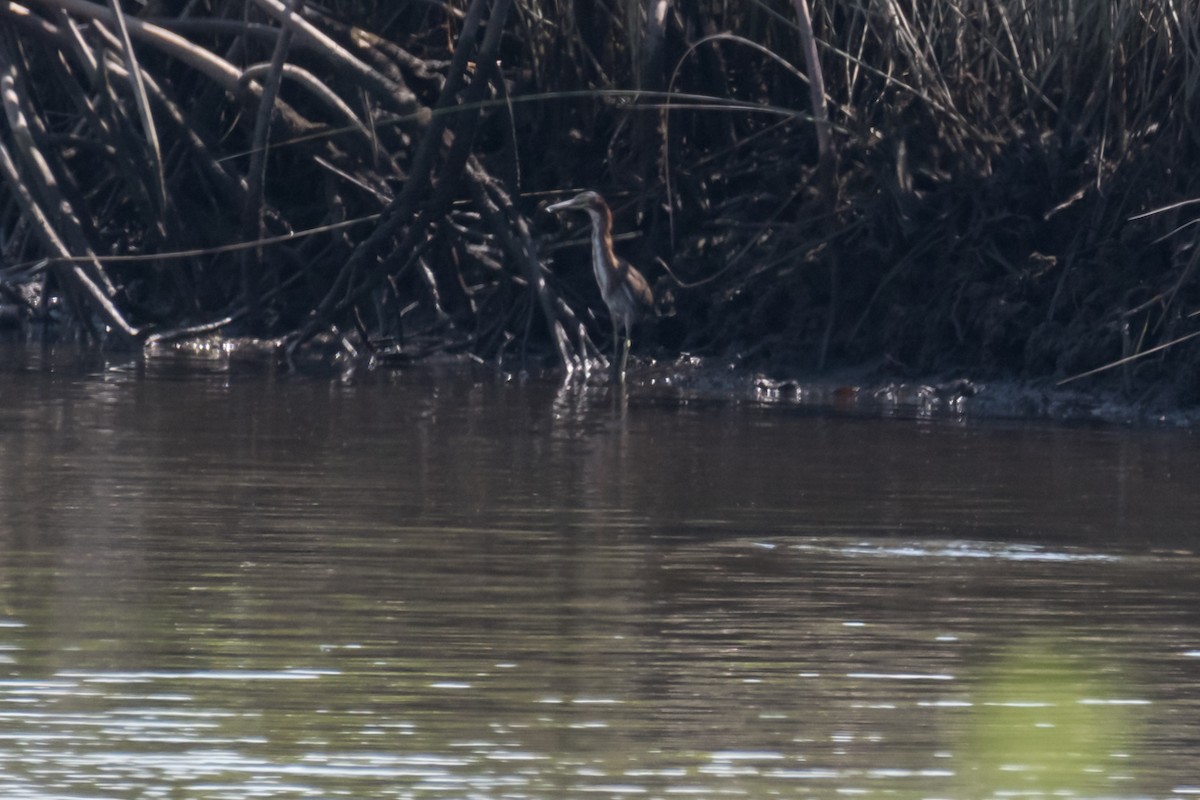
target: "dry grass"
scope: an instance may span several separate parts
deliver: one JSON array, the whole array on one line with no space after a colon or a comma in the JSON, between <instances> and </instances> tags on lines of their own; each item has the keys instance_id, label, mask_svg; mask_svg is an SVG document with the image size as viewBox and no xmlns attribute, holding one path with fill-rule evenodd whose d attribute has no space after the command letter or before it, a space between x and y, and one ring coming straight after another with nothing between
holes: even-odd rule
<instances>
[{"instance_id":1,"label":"dry grass","mask_svg":"<svg viewBox=\"0 0 1200 800\"><path fill-rule=\"evenodd\" d=\"M1067 376L1179 341L1114 371L1131 387L1171 375L1183 397L1200 397L1191 333L1197 307L1194 206L1171 204L1200 196L1195 115L1200 107L1200 11L1183 0L798 0L794 3L694 4L528 0L443 4L333 3L329 15L278 0L212 3L202 17L169 14L136 18L84 0L37 0L0 9L0 72L8 123L0 142L2 170L0 297L31 321L50 321L90 339L140 342L213 330L277 337L293 347L332 331L347 349L417 356L439 349L466 349L488 358L553 351L568 367L591 356L594 298L580 248L559 250L537 210L552 193L585 185L607 194L631 240L620 248L654 278L670 263L681 314L658 331L661 347L730 352L747 361L808 365L874 359L914 373L954 365L1040 376ZM828 115L828 155L821 162L811 63L796 11L809 11Z\"/></svg>"}]
</instances>

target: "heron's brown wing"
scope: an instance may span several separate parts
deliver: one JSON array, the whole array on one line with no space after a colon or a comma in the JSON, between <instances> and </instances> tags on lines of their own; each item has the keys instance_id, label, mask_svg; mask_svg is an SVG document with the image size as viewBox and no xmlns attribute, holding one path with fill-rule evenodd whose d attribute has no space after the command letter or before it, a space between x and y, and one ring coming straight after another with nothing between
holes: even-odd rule
<instances>
[{"instance_id":1,"label":"heron's brown wing","mask_svg":"<svg viewBox=\"0 0 1200 800\"><path fill-rule=\"evenodd\" d=\"M643 275L626 260L618 257L618 265L620 284L625 286L630 297L642 312L652 309L654 304L654 298L652 290Z\"/></svg>"}]
</instances>

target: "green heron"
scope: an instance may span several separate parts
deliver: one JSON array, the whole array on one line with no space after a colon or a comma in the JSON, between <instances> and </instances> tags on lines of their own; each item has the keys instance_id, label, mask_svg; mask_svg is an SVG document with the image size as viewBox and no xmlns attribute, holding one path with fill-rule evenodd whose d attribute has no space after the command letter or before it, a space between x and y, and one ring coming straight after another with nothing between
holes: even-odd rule
<instances>
[{"instance_id":1,"label":"green heron","mask_svg":"<svg viewBox=\"0 0 1200 800\"><path fill-rule=\"evenodd\" d=\"M548 206L547 211L556 212L573 209L586 211L591 218L592 228L592 253L594 273L602 297L609 311L613 330L613 367L623 382L629 352L631 328L642 316L653 308L653 294L643 275L627 261L614 253L612 241L612 214L603 198L595 191L585 191L568 200ZM623 348L619 330L623 330ZM618 348L621 352L618 366Z\"/></svg>"}]
</instances>

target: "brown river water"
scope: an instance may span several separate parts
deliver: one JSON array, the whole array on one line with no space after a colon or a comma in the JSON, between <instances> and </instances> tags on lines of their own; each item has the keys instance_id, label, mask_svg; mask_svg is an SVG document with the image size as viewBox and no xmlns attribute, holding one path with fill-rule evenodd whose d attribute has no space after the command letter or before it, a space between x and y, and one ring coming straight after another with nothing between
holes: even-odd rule
<instances>
[{"instance_id":1,"label":"brown river water","mask_svg":"<svg viewBox=\"0 0 1200 800\"><path fill-rule=\"evenodd\" d=\"M633 377L624 393L601 381L520 380L465 366L312 374L215 352L91 358L13 347L0 352L0 799L487 798L1200 797L1200 442L1192 431L981 420L963 414L873 416L682 391L667 376Z\"/></svg>"}]
</instances>

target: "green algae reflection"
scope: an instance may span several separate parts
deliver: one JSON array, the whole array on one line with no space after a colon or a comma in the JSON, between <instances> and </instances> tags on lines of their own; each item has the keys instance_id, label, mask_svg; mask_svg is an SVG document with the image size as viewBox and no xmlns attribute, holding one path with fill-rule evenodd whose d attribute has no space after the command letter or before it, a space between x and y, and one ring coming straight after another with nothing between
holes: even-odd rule
<instances>
[{"instance_id":1,"label":"green algae reflection","mask_svg":"<svg viewBox=\"0 0 1200 800\"><path fill-rule=\"evenodd\" d=\"M970 782L973 796L1071 797L1122 794L1135 785L1129 754L1137 744L1140 712L1147 701L1121 696L1121 672L1110 662L1089 653L1065 651L1054 638L1029 639L1004 651L994 665L982 672L966 743L964 779Z\"/></svg>"}]
</instances>

